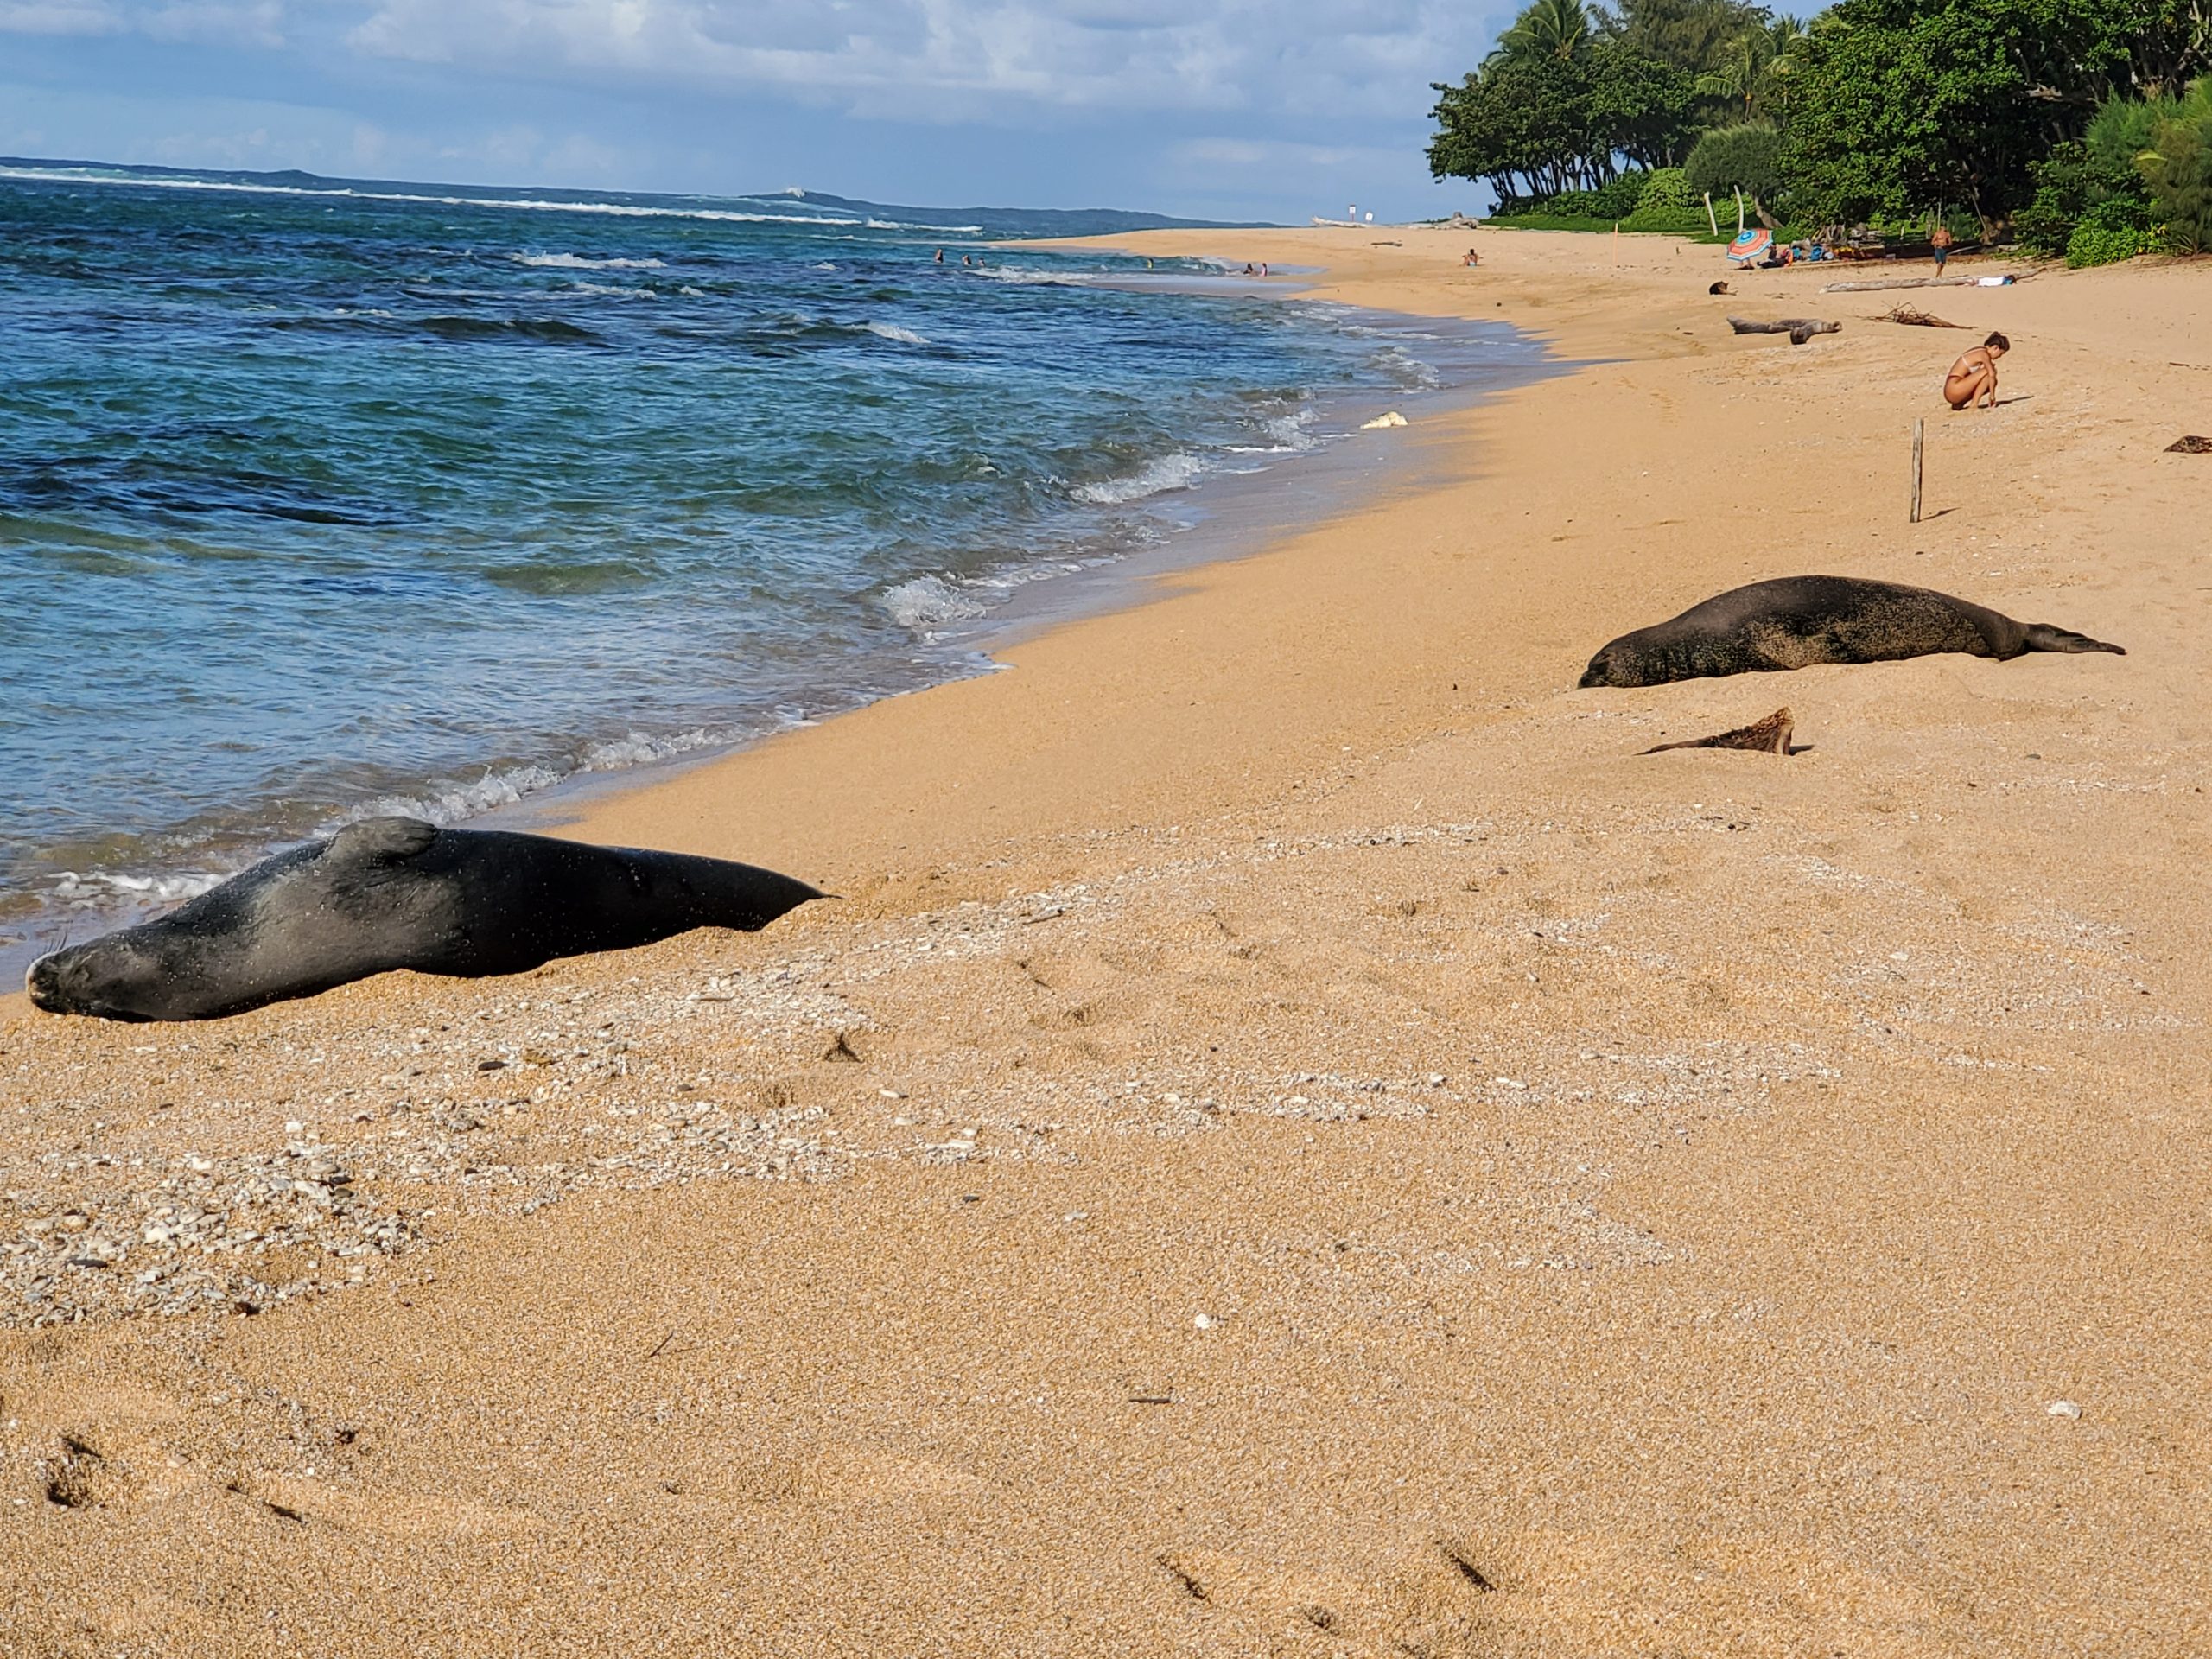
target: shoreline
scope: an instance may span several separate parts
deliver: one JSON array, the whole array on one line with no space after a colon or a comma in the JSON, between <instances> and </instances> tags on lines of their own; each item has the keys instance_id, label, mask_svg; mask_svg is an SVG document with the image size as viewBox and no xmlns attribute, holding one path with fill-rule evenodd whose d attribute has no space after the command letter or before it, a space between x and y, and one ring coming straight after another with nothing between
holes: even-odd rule
<instances>
[{"instance_id":1,"label":"shoreline","mask_svg":"<svg viewBox=\"0 0 2212 1659\"><path fill-rule=\"evenodd\" d=\"M86 1317L0 1331L0 1552L29 1569L0 1586L0 1646L441 1655L470 1643L600 1651L1525 1654L1657 1645L1717 1655L2187 1652L2212 1642L2200 1592L2212 1343L2201 1196L2212 1174L2205 846L2198 460L2164 451L2209 396L2204 264L2091 271L1939 296L1950 321L2014 336L1999 409L1949 418L1927 408L1961 335L1876 322L1872 296L1820 296L1818 270L1755 274L1715 300L1716 250L1380 228L1114 237L1114 243L1330 265L1315 293L1510 319L1580 366L1402 432L1425 467L1408 486L1005 651L1013 670L886 701L589 807L571 832L776 864L840 893L751 936L697 936L488 982L393 976L207 1027L0 1019L0 1222L79 1214L127 1247L109 1269L54 1267L54 1246L0 1257L0 1296ZM2127 657L1927 658L1620 691L1571 689L1597 645L1744 580L1815 569L1913 582L2126 644ZM1787 705L1808 750L1637 753ZM1806 346L1727 334L1726 310L1843 319ZM1928 520L1904 524L1905 445L1929 422Z\"/></svg>"},{"instance_id":2,"label":"shoreline","mask_svg":"<svg viewBox=\"0 0 2212 1659\"><path fill-rule=\"evenodd\" d=\"M996 671L992 654L1005 644L1145 598L1161 581L1194 566L1250 554L1304 518L1334 516L1401 467L1400 444L1357 429L1363 418L1395 406L1427 411L1455 409L1528 378L1562 371L1508 328L1500 361L1485 360L1498 324L1471 319L1453 335L1434 341L1438 384L1396 390L1321 386L1313 406L1321 416L1313 448L1257 457L1245 467L1215 463L1192 486L1160 491L1129 504L1166 522L1159 542L1061 564L1042 553L1004 573L1004 597L969 614L910 624L902 659L935 664L916 683L899 686L877 658L855 659L856 692L824 690L825 707L741 736L724 732L715 741L646 740L668 752L628 764L566 772L550 784L521 783L519 797L458 813L428 811L442 823L526 830L562 825L586 804L690 772L791 731L814 727L885 698L907 696L950 681ZM204 879L195 872L156 868L102 873L94 880L108 897L70 905L58 899L18 919L25 938L0 944L0 1014L17 1007L23 970L60 938L131 926L182 901L168 896L135 901L125 896L134 881L161 887ZM1306 293L1230 280L1216 284L1163 273L1155 283L1068 276L1070 284L1206 296L1222 292L1284 304L1307 301ZM457 777L393 784L392 790L423 803L452 801L474 787ZM1358 326L1381 336L1430 320L1348 306L1370 320ZM635 747L635 724L626 739L615 730L571 745L588 751ZM1113 251L1109 241L1009 245ZM537 760L510 763L499 777L545 771ZM351 809L312 832L326 836L360 810ZM299 843L289 840L264 848L257 860ZM1263 500L1263 495L1288 495L1289 505ZM964 603L968 590L955 587L950 596Z\"/></svg>"}]
</instances>

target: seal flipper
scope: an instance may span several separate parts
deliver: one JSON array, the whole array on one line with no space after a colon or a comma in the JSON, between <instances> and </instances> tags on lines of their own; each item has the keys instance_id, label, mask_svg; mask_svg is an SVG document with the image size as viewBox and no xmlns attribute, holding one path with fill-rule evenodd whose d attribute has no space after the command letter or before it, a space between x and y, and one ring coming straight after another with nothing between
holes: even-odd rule
<instances>
[{"instance_id":1,"label":"seal flipper","mask_svg":"<svg viewBox=\"0 0 2212 1659\"><path fill-rule=\"evenodd\" d=\"M435 825L413 818L394 816L365 819L344 827L330 841L327 853L347 861L372 864L389 864L418 856L434 843L439 833Z\"/></svg>"},{"instance_id":2,"label":"seal flipper","mask_svg":"<svg viewBox=\"0 0 2212 1659\"><path fill-rule=\"evenodd\" d=\"M2082 634L2050 625L2027 623L2023 632L2025 651L2077 653L2098 652L2125 655L2126 650L2120 645L2097 640Z\"/></svg>"}]
</instances>

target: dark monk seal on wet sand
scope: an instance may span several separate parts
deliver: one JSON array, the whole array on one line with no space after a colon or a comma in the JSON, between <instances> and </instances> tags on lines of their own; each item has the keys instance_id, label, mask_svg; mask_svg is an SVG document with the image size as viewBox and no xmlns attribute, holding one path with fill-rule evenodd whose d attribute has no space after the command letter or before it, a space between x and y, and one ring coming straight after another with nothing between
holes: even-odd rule
<instances>
[{"instance_id":1,"label":"dark monk seal on wet sand","mask_svg":"<svg viewBox=\"0 0 2212 1659\"><path fill-rule=\"evenodd\" d=\"M2026 624L1955 597L1903 584L1832 576L1810 575L1776 579L1738 588L1704 601L1668 621L1624 635L1598 651L1579 683L1582 688L1649 686L1698 677L1793 669L1822 664L1859 664L1955 652L2004 660L2032 652L2125 653L2123 648L2045 624Z\"/></svg>"},{"instance_id":2,"label":"dark monk seal on wet sand","mask_svg":"<svg viewBox=\"0 0 2212 1659\"><path fill-rule=\"evenodd\" d=\"M803 881L741 863L657 852L605 848L524 834L446 830L403 817L357 822L333 836L274 856L162 918L38 959L29 970L27 989L35 1006L48 1011L140 1021L219 1018L398 968L460 977L518 973L558 957L637 946L706 925L751 931L821 893Z\"/></svg>"}]
</instances>

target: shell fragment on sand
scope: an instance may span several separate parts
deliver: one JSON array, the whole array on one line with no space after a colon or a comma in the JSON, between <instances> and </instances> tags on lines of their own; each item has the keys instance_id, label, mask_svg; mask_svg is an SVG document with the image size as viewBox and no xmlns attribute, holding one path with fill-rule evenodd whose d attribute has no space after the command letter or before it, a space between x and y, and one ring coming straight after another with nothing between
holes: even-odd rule
<instances>
[{"instance_id":1,"label":"shell fragment on sand","mask_svg":"<svg viewBox=\"0 0 2212 1659\"><path fill-rule=\"evenodd\" d=\"M1648 755L1670 750L1694 748L1726 748L1788 755L1794 727L1792 713L1786 706L1757 723L1707 737L1659 745L1641 753Z\"/></svg>"}]
</instances>

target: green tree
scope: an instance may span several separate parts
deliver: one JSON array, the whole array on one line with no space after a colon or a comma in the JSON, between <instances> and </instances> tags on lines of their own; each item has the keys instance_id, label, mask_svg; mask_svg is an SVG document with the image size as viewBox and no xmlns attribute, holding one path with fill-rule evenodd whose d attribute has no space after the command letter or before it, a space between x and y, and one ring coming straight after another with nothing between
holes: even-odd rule
<instances>
[{"instance_id":1,"label":"green tree","mask_svg":"<svg viewBox=\"0 0 2212 1659\"><path fill-rule=\"evenodd\" d=\"M1647 169L1675 165L1696 136L1699 124L1694 118L1695 90L1690 77L1674 67L1616 40L1601 40L1590 54L1590 132L1595 143L1609 153L1618 153Z\"/></svg>"},{"instance_id":2,"label":"green tree","mask_svg":"<svg viewBox=\"0 0 2212 1659\"><path fill-rule=\"evenodd\" d=\"M1618 0L1618 10L1607 22L1607 33L1623 43L1694 77L1719 72L1727 46L1753 28L1764 28L1770 16L1765 8L1740 0Z\"/></svg>"},{"instance_id":3,"label":"green tree","mask_svg":"<svg viewBox=\"0 0 2212 1659\"><path fill-rule=\"evenodd\" d=\"M1494 63L1514 59L1546 58L1565 62L1585 54L1592 39L1592 19L1581 0L1535 0L1501 35L1491 59Z\"/></svg>"},{"instance_id":4,"label":"green tree","mask_svg":"<svg viewBox=\"0 0 2212 1659\"><path fill-rule=\"evenodd\" d=\"M1768 206L1777 199L1783 183L1779 164L1783 137L1774 128L1754 123L1707 131L1691 151L1682 170L1690 191L1719 197L1742 189L1764 222L1772 223Z\"/></svg>"},{"instance_id":5,"label":"green tree","mask_svg":"<svg viewBox=\"0 0 2212 1659\"><path fill-rule=\"evenodd\" d=\"M1971 207L1986 228L1996 228L2032 197L2036 168L2059 143L2079 137L2098 106L2148 75L2171 77L2202 63L2207 47L2203 29L2189 22L2207 0L1843 0L1817 20L1793 59L1784 168L1827 217L1858 218L1878 213L1911 216L1945 202Z\"/></svg>"},{"instance_id":6,"label":"green tree","mask_svg":"<svg viewBox=\"0 0 2212 1659\"><path fill-rule=\"evenodd\" d=\"M1429 161L1434 177L1459 176L1487 181L1502 203L1524 197L1542 198L1592 182L1586 162L1589 143L1588 76L1583 66L1545 55L1494 61L1456 86L1439 85L1440 100L1433 113L1439 128L1430 144Z\"/></svg>"},{"instance_id":7,"label":"green tree","mask_svg":"<svg viewBox=\"0 0 2212 1659\"><path fill-rule=\"evenodd\" d=\"M1440 85L1428 160L1434 177L1460 176L1488 182L1502 204L1599 188L1618 177L1623 158L1646 167L1669 162L1694 134L1692 87L1682 73L1610 39L1587 43L1580 52L1563 56L1549 48L1494 55L1459 86Z\"/></svg>"}]
</instances>

